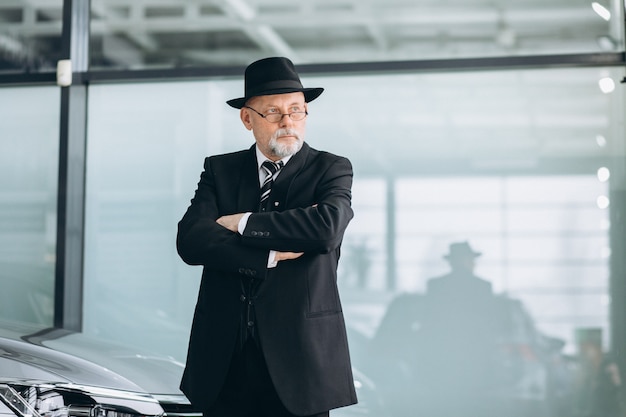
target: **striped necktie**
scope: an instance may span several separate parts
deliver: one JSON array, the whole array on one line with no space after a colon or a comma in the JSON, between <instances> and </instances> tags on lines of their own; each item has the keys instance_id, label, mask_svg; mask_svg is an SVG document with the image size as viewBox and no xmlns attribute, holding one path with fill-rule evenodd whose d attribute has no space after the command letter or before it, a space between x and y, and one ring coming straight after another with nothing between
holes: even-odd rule
<instances>
[{"instance_id":1,"label":"striped necktie","mask_svg":"<svg viewBox=\"0 0 626 417\"><path fill-rule=\"evenodd\" d=\"M271 161L267 160L262 163L261 169L262 168L266 174L266 176L261 187L260 211L266 211L266 204L270 194L273 181L275 175L284 165L282 161L275 163Z\"/></svg>"}]
</instances>

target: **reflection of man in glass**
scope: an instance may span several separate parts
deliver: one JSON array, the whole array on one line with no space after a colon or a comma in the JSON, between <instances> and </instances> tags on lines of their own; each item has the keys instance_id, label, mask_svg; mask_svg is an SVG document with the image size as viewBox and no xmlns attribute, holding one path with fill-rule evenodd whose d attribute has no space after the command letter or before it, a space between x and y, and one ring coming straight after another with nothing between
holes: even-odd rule
<instances>
[{"instance_id":1,"label":"reflection of man in glass","mask_svg":"<svg viewBox=\"0 0 626 417\"><path fill-rule=\"evenodd\" d=\"M470 246L468 242L458 242L450 244L449 253L443 257L448 260L451 267L451 272L445 275L431 279L427 283L427 291L428 295L437 296L453 296L457 293L459 296L468 297L486 295L491 295L492 291L492 285L487 281L474 275L475 259L482 254L473 250Z\"/></svg>"},{"instance_id":2,"label":"reflection of man in glass","mask_svg":"<svg viewBox=\"0 0 626 417\"><path fill-rule=\"evenodd\" d=\"M424 307L420 341L418 349L421 360L418 368L425 378L424 385L431 390L429 398L433 407L430 411L448 415L492 415L490 411L482 408L487 405L480 399L492 388L494 375L494 362L496 343L494 300L491 283L474 275L475 259L482 254L473 250L467 242L456 242L449 245L449 253L445 256L451 267L450 273L427 280L427 291L424 298Z\"/></svg>"},{"instance_id":3,"label":"reflection of man in glass","mask_svg":"<svg viewBox=\"0 0 626 417\"><path fill-rule=\"evenodd\" d=\"M482 254L473 250L467 242L450 243L449 253L443 256L451 265L451 272L427 280L427 293L402 293L391 302L372 341L371 351L376 360L369 359L368 366L377 381L392 417L434 416L443 417L506 417L503 404L497 404L493 393L502 388L497 375L500 364L497 353L500 324L497 320L505 314L502 305L492 293L492 287L489 282L474 275L475 259Z\"/></svg>"}]
</instances>

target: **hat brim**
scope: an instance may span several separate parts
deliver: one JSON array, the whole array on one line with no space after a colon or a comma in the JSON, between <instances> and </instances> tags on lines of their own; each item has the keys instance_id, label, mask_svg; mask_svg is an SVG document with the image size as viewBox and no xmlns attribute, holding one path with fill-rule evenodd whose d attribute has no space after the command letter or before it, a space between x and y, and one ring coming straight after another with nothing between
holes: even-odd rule
<instances>
[{"instance_id":1,"label":"hat brim","mask_svg":"<svg viewBox=\"0 0 626 417\"><path fill-rule=\"evenodd\" d=\"M267 90L248 97L243 97L232 99L225 102L232 107L237 109L241 109L250 98L258 96L281 94L284 94L296 92L302 92L305 98L305 102L310 102L314 100L321 95L325 88L285 88L281 89Z\"/></svg>"}]
</instances>

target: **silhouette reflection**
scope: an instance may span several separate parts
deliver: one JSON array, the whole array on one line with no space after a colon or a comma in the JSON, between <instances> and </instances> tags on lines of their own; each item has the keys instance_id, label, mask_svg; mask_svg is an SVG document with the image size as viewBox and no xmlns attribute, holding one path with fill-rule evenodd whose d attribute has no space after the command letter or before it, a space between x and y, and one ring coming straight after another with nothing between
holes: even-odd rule
<instances>
[{"instance_id":1,"label":"silhouette reflection","mask_svg":"<svg viewBox=\"0 0 626 417\"><path fill-rule=\"evenodd\" d=\"M482 254L473 250L467 241L450 244L449 253L443 257L450 263L450 273L428 280L425 294L416 293L402 294L392 300L369 346L367 362L362 365L376 381L391 416L398 417L422 415L432 417L545 417L560 416L567 404L569 391L562 381L567 381L567 363L560 360L563 342L539 333L520 301L501 295L494 294L490 283L474 274L475 260Z\"/></svg>"}]
</instances>

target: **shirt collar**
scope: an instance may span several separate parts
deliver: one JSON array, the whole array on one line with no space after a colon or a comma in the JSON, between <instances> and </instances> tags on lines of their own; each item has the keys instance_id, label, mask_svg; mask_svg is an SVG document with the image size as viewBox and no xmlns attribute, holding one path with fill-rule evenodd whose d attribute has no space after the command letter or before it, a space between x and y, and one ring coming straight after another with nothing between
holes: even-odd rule
<instances>
[{"instance_id":1,"label":"shirt collar","mask_svg":"<svg viewBox=\"0 0 626 417\"><path fill-rule=\"evenodd\" d=\"M257 163L257 168L260 169L262 164L265 160L270 160L259 150L258 146L255 146ZM281 160L285 166L289 160L293 155L289 155L281 159L280 162ZM279 161L274 161L277 162Z\"/></svg>"}]
</instances>

